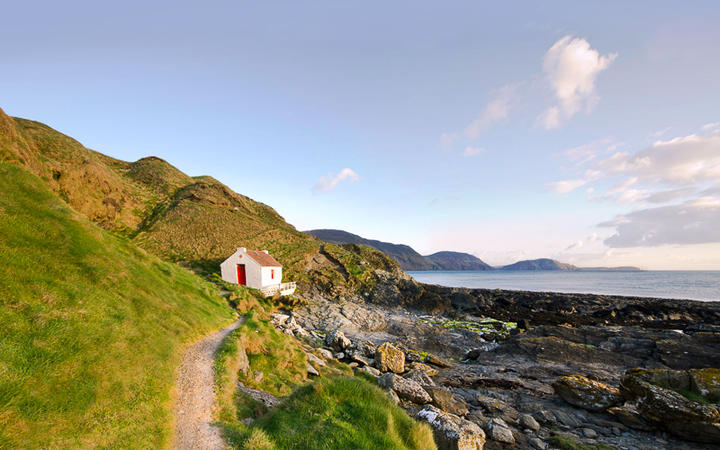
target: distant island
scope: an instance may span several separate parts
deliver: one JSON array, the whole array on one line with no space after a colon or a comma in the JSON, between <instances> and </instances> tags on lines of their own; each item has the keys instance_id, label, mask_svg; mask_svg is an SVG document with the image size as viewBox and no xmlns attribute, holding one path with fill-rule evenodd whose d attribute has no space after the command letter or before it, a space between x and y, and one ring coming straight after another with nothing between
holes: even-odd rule
<instances>
[{"instance_id":1,"label":"distant island","mask_svg":"<svg viewBox=\"0 0 720 450\"><path fill-rule=\"evenodd\" d=\"M505 266L493 267L470 253L450 251L442 251L427 255L422 255L408 245L391 243L377 240L367 239L355 234L343 230L331 229L316 229L303 232L326 242L337 244L352 244L365 245L376 249L395 259L403 270L410 271L475 271L494 270L517 271L638 271L643 270L636 267L629 266L615 267L580 267L548 258L519 261Z\"/></svg>"},{"instance_id":2,"label":"distant island","mask_svg":"<svg viewBox=\"0 0 720 450\"><path fill-rule=\"evenodd\" d=\"M515 263L501 267L500 270L525 270L529 271L550 270L558 270L573 271L580 270L579 267L547 258L539 258L541 259L519 261Z\"/></svg>"}]
</instances>

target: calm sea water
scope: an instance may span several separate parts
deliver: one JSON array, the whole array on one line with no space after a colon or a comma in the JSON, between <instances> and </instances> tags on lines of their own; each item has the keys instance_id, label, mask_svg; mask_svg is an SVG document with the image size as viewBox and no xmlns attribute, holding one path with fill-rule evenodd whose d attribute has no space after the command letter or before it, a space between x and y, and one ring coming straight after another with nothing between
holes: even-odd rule
<instances>
[{"instance_id":1,"label":"calm sea water","mask_svg":"<svg viewBox=\"0 0 720 450\"><path fill-rule=\"evenodd\" d=\"M413 271L408 273L419 282L454 287L479 288L574 293L585 293L663 298L704 300L705 301L720 301L720 271L621 271L617 272L601 271L508 271L494 270L492 271Z\"/></svg>"}]
</instances>

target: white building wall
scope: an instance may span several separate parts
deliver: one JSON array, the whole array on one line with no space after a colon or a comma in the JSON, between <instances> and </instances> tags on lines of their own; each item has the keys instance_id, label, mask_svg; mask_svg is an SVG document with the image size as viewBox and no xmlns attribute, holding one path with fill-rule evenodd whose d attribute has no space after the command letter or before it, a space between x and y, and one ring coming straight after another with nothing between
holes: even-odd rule
<instances>
[{"instance_id":1,"label":"white building wall","mask_svg":"<svg viewBox=\"0 0 720 450\"><path fill-rule=\"evenodd\" d=\"M250 288L259 289L273 285L280 284L282 279L282 267L263 267L253 259L246 254L246 249L241 247L221 264L221 276L224 281L237 284L238 283L237 274L237 264L245 264L246 284ZM276 271L273 279L272 277L272 270Z\"/></svg>"},{"instance_id":2,"label":"white building wall","mask_svg":"<svg viewBox=\"0 0 720 450\"><path fill-rule=\"evenodd\" d=\"M263 287L280 284L282 279L282 267L262 267L261 274L262 278L261 282ZM274 279L273 276L273 270L274 272Z\"/></svg>"}]
</instances>

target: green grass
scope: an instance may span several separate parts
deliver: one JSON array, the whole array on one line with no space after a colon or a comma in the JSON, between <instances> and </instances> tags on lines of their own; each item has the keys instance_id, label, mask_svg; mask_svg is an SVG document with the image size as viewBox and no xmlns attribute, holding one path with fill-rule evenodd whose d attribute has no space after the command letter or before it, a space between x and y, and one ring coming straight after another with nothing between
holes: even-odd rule
<instances>
[{"instance_id":1,"label":"green grass","mask_svg":"<svg viewBox=\"0 0 720 450\"><path fill-rule=\"evenodd\" d=\"M320 379L312 384L298 389L280 405L253 425L251 437L252 441L246 444L247 448L269 448L288 449L292 448L315 449L353 448L358 449L434 449L435 445L429 426L413 420L401 409L392 403L386 394L377 387L358 377L341 376Z\"/></svg>"},{"instance_id":2,"label":"green grass","mask_svg":"<svg viewBox=\"0 0 720 450\"><path fill-rule=\"evenodd\" d=\"M121 161L86 148L79 142L39 122L6 116L0 109L0 160L19 165L40 178L53 191L77 212L104 228L131 239L135 244L168 261L179 262L201 273L219 272L219 263L241 246L253 249L267 249L283 264L285 281L299 281L299 292L312 286L335 296L367 292L377 284L376 268L399 274L400 270L394 260L378 251L367 247L326 245L314 238L298 231L271 207L234 192L220 182L208 176L190 177L160 158L149 157L133 162Z\"/></svg>"},{"instance_id":3,"label":"green grass","mask_svg":"<svg viewBox=\"0 0 720 450\"><path fill-rule=\"evenodd\" d=\"M124 239L102 230L71 210L36 177L15 166L0 163L0 331L0 447L32 448L45 447L81 448L90 447L154 448L168 445L172 430L172 389L181 348L189 341L233 321L233 311L215 293L215 288L187 270L149 255Z\"/></svg>"}]
</instances>

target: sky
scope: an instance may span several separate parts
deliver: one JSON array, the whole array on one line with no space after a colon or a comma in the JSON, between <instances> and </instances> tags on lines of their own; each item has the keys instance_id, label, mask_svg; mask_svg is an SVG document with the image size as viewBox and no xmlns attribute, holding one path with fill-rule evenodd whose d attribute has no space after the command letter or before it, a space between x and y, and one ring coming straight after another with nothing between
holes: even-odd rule
<instances>
[{"instance_id":1,"label":"sky","mask_svg":"<svg viewBox=\"0 0 720 450\"><path fill-rule=\"evenodd\" d=\"M649 269L720 269L720 3L714 1L500 2L360 2L308 1L104 2L71 0L64 2L12 2L4 6L0 40L0 108L10 115L41 121L103 153L128 161L155 154L191 175L211 175L238 192L270 205L298 229L339 228L373 239L409 244L423 254L444 250L469 252L494 265L547 256L582 266L633 265Z\"/></svg>"}]
</instances>

